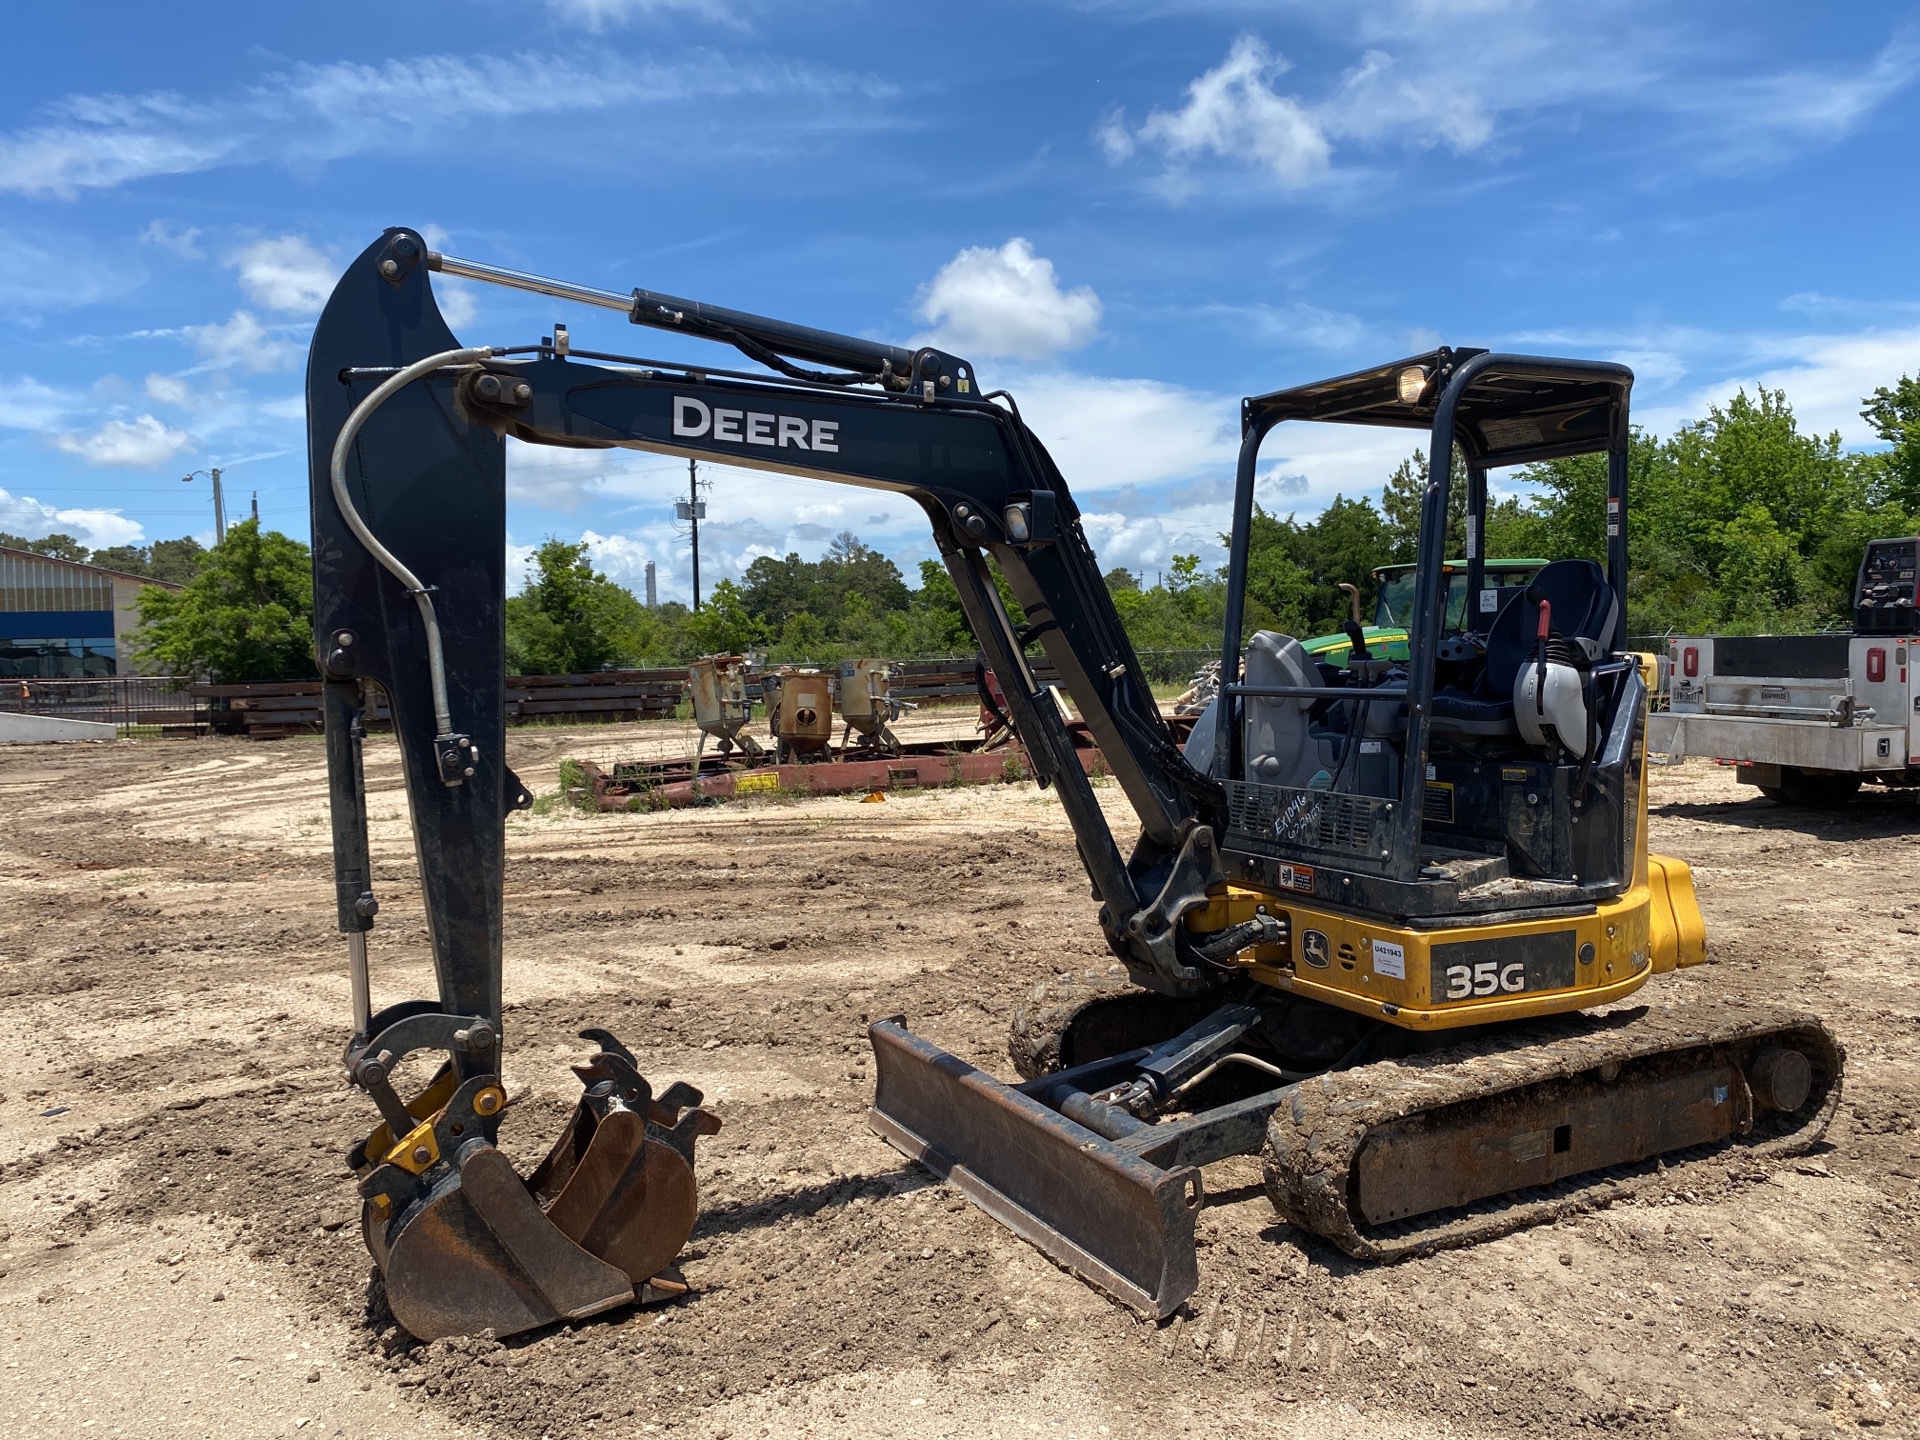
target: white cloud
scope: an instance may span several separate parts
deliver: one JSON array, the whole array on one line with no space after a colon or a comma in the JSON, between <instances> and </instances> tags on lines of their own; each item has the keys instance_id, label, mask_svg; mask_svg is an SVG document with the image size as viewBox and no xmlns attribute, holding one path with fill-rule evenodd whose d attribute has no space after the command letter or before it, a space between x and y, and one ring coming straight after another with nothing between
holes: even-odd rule
<instances>
[{"instance_id":1,"label":"white cloud","mask_svg":"<svg viewBox=\"0 0 1920 1440\"><path fill-rule=\"evenodd\" d=\"M238 271L241 287L255 303L287 313L306 315L317 313L330 294L338 277L338 267L302 235L286 235L252 242L233 255L228 263Z\"/></svg>"},{"instance_id":2,"label":"white cloud","mask_svg":"<svg viewBox=\"0 0 1920 1440\"><path fill-rule=\"evenodd\" d=\"M735 6L727 0L546 0L549 11L562 21L596 32L631 24L638 19L669 14L683 14L718 23L739 24Z\"/></svg>"},{"instance_id":3,"label":"white cloud","mask_svg":"<svg viewBox=\"0 0 1920 1440\"><path fill-rule=\"evenodd\" d=\"M1133 138L1135 142L1155 146L1176 164L1207 157L1250 162L1268 170L1281 188L1298 189L1322 178L1330 167L1331 147L1319 124L1297 99L1277 94L1268 82L1291 67L1283 57L1273 54L1259 38L1246 34L1235 40L1225 61L1188 84L1186 105L1175 111L1153 111ZM1111 136L1104 141L1110 155L1120 148Z\"/></svg>"},{"instance_id":4,"label":"white cloud","mask_svg":"<svg viewBox=\"0 0 1920 1440\"><path fill-rule=\"evenodd\" d=\"M1457 76L1422 76L1412 73L1389 52L1377 49L1366 51L1359 64L1345 73L1335 94L1317 109L1318 118L1327 135L1373 142L1393 139L1419 149L1441 142L1458 153L1468 153L1484 146L1493 135L1493 119L1472 91L1457 84Z\"/></svg>"},{"instance_id":5,"label":"white cloud","mask_svg":"<svg viewBox=\"0 0 1920 1440\"><path fill-rule=\"evenodd\" d=\"M615 56L589 60L523 54L506 57L438 55L369 63L298 64L211 99L191 101L176 93L76 95L49 107L44 124L0 133L0 191L68 197L152 177L193 173L230 164L325 162L377 148L387 151L447 145L455 132L477 123L539 113L632 110L642 105L743 103L753 99L800 100L842 115L850 105L892 98L895 88L884 82L784 59L730 58L707 53L673 64Z\"/></svg>"},{"instance_id":6,"label":"white cloud","mask_svg":"<svg viewBox=\"0 0 1920 1440\"><path fill-rule=\"evenodd\" d=\"M999 248L969 247L959 252L919 292L917 314L922 321L938 328L921 343L933 343L965 356L1006 356L1034 359L1081 347L1097 336L1102 310L1098 297L1088 285L1062 291L1052 261L1035 254L1028 240L1015 236Z\"/></svg>"},{"instance_id":7,"label":"white cloud","mask_svg":"<svg viewBox=\"0 0 1920 1440\"><path fill-rule=\"evenodd\" d=\"M1151 380L1095 378L1076 373L1051 372L1027 375L1011 386L1025 420L1056 460L1074 492L1082 496L1123 487L1163 484L1225 467L1230 473L1238 447L1238 405L1236 397L1209 394Z\"/></svg>"},{"instance_id":8,"label":"white cloud","mask_svg":"<svg viewBox=\"0 0 1920 1440\"><path fill-rule=\"evenodd\" d=\"M1753 369L1700 388L1682 408L1680 420L1701 418L1712 404L1723 403L1744 385L1750 395L1758 386L1784 390L1802 431L1823 435L1838 430L1844 444L1854 447L1878 445L1878 437L1860 414L1863 399L1878 387L1895 383L1902 375L1920 374L1920 328L1845 335L1813 335L1785 338L1766 345L1774 364L1759 364Z\"/></svg>"},{"instance_id":9,"label":"white cloud","mask_svg":"<svg viewBox=\"0 0 1920 1440\"><path fill-rule=\"evenodd\" d=\"M1341 163L1349 146L1416 152L1442 145L1457 154L1497 153L1501 119L1558 114L1571 124L1591 125L1590 111L1634 112L1665 118L1665 145L1685 170L1743 170L1765 165L1808 145L1830 143L1854 132L1920 75L1920 33L1904 29L1864 60L1756 72L1718 27L1697 23L1685 9L1632 0L1583 8L1522 0L1374 0L1364 5L1328 5L1322 0L1273 0L1262 12L1285 11L1290 23L1319 31L1335 46L1352 46L1356 57L1332 84L1306 85L1311 94L1285 93L1273 83L1291 67L1256 35L1241 35L1222 63L1190 82L1180 108L1155 110L1134 130L1118 110L1096 122L1093 138L1112 164L1150 151L1166 168L1157 188L1173 199L1191 192L1197 166L1253 171L1286 192L1321 186L1351 168Z\"/></svg>"},{"instance_id":10,"label":"white cloud","mask_svg":"<svg viewBox=\"0 0 1920 1440\"><path fill-rule=\"evenodd\" d=\"M0 381L0 428L34 431L42 431L65 422L80 410L83 400L79 394L24 376L12 376Z\"/></svg>"},{"instance_id":11,"label":"white cloud","mask_svg":"<svg viewBox=\"0 0 1920 1440\"><path fill-rule=\"evenodd\" d=\"M1775 74L1740 78L1702 94L1677 93L1670 102L1676 111L1698 114L1704 109L1747 126L1822 139L1837 139L1853 132L1874 111L1913 81L1920 72L1920 42L1910 33L1898 34L1862 66L1832 65L1800 68Z\"/></svg>"},{"instance_id":12,"label":"white cloud","mask_svg":"<svg viewBox=\"0 0 1920 1440\"><path fill-rule=\"evenodd\" d=\"M1127 127L1123 110L1115 108L1108 111L1095 127L1094 137L1109 162L1117 164L1131 158L1135 150L1134 139Z\"/></svg>"},{"instance_id":13,"label":"white cloud","mask_svg":"<svg viewBox=\"0 0 1920 1440\"><path fill-rule=\"evenodd\" d=\"M142 229L140 237L144 242L166 249L182 259L193 260L203 258L204 253L196 243L201 233L197 228L176 226L169 220L155 219Z\"/></svg>"},{"instance_id":14,"label":"white cloud","mask_svg":"<svg viewBox=\"0 0 1920 1440\"><path fill-rule=\"evenodd\" d=\"M477 285L454 277L439 276L432 281L434 297L448 326L458 335L476 321L479 311Z\"/></svg>"},{"instance_id":15,"label":"white cloud","mask_svg":"<svg viewBox=\"0 0 1920 1440\"><path fill-rule=\"evenodd\" d=\"M170 428L150 414L143 414L133 421L111 420L91 435L61 435L54 441L58 448L80 458L90 465L140 469L152 468L178 454L193 443L193 437L184 432Z\"/></svg>"},{"instance_id":16,"label":"white cloud","mask_svg":"<svg viewBox=\"0 0 1920 1440\"><path fill-rule=\"evenodd\" d=\"M28 496L15 495L0 487L0 529L30 539L38 539L54 533L68 533L93 548L138 543L145 538L143 525L111 509L53 507Z\"/></svg>"},{"instance_id":17,"label":"white cloud","mask_svg":"<svg viewBox=\"0 0 1920 1440\"><path fill-rule=\"evenodd\" d=\"M1249 328L1264 342L1292 345L1306 345L1321 350L1342 351L1378 344L1372 328L1358 316L1300 302L1285 305L1257 304L1242 306L1219 305L1208 307L1209 313L1219 315L1235 327Z\"/></svg>"},{"instance_id":18,"label":"white cloud","mask_svg":"<svg viewBox=\"0 0 1920 1440\"><path fill-rule=\"evenodd\" d=\"M280 370L297 362L302 352L300 347L287 339L279 330L262 324L249 310L239 310L226 322L185 327L184 333L190 344L210 361L222 366L235 366L258 374Z\"/></svg>"},{"instance_id":19,"label":"white cloud","mask_svg":"<svg viewBox=\"0 0 1920 1440\"><path fill-rule=\"evenodd\" d=\"M190 388L184 380L178 377L154 373L147 376L143 387L148 397L160 403L175 406L186 405L191 397Z\"/></svg>"},{"instance_id":20,"label":"white cloud","mask_svg":"<svg viewBox=\"0 0 1920 1440\"><path fill-rule=\"evenodd\" d=\"M136 178L197 172L232 156L246 141L243 133L223 125L210 107L192 104L177 94L157 93L140 96L73 96L52 108L51 124L0 136L0 190L70 196L83 189L111 188Z\"/></svg>"}]
</instances>

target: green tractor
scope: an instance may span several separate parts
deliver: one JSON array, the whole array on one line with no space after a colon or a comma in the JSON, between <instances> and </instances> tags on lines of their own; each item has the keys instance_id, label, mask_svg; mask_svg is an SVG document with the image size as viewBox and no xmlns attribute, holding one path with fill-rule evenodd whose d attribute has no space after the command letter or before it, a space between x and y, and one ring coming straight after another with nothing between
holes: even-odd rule
<instances>
[{"instance_id":1,"label":"green tractor","mask_svg":"<svg viewBox=\"0 0 1920 1440\"><path fill-rule=\"evenodd\" d=\"M1378 567L1370 573L1377 589L1373 624L1361 627L1369 651L1374 658L1406 662L1409 652L1406 626L1413 609L1416 565L1404 563ZM1442 633L1454 633L1466 628L1467 561L1447 561L1443 571L1446 578L1445 618ZM1484 562L1486 587L1499 589L1527 586L1547 562L1542 559L1489 559ZM1303 641L1304 649L1316 659L1335 666L1345 666L1353 645L1347 633L1332 633ZM1360 623L1360 597L1356 587L1344 586L1352 598L1354 623Z\"/></svg>"}]
</instances>

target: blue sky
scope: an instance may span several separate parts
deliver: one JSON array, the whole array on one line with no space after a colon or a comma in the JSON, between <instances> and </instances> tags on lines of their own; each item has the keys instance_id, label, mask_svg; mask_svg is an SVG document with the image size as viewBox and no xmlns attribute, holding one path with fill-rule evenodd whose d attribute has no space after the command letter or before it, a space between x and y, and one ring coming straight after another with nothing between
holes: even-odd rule
<instances>
[{"instance_id":1,"label":"blue sky","mask_svg":"<svg viewBox=\"0 0 1920 1440\"><path fill-rule=\"evenodd\" d=\"M1102 561L1151 572L1223 528L1239 397L1379 362L1440 342L1621 357L1637 368L1636 412L1663 432L1744 383L1784 384L1806 424L1866 445L1859 397L1920 365L1914 142L1920 103L1920 5L1642 2L1638 0L1273 0L1257 4L1090 0L946 6L772 4L764 0L498 0L279 6L203 4L32 6L14 18L0 145L0 529L35 535L65 529L96 545L212 532L205 466L226 466L229 510L306 537L301 368L310 325L340 266L388 224L415 225L448 252L615 289L642 286L895 341L935 335L1016 394L1074 486ZM654 558L665 596L686 595L688 546L671 516L685 466L643 454L514 450L509 543L588 535L601 566L631 584ZM931 551L916 509L870 492L716 467L701 550L708 583L767 553L816 553L844 527L912 566ZM1271 439L1262 500L1309 515L1335 494L1378 490L1405 438L1333 429ZM583 347L662 354L671 341L600 313L481 287L447 285L442 303L469 343L525 344L562 318Z\"/></svg>"}]
</instances>

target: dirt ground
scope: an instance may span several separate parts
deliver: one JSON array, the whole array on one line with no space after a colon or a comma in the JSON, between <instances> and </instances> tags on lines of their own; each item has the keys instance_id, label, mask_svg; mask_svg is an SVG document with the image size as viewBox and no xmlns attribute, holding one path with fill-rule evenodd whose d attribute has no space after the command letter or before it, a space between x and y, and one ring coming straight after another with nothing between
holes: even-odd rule
<instances>
[{"instance_id":1,"label":"dirt ground","mask_svg":"<svg viewBox=\"0 0 1920 1440\"><path fill-rule=\"evenodd\" d=\"M1697 1437L1920 1433L1920 1195L1920 812L1908 798L1874 798L1832 817L1779 810L1703 761L1653 772L1655 845L1694 863L1715 960L1649 990L1798 1001L1824 1014L1850 1051L1847 1100L1821 1153L1766 1170L1732 1156L1674 1168L1611 1209L1387 1269L1356 1263L1276 1222L1250 1161L1210 1169L1200 1287L1187 1312L1162 1327L1136 1320L904 1163L866 1129L871 1082L863 1022L899 1010L927 1037L1005 1075L1005 1020L1019 996L1047 973L1106 966L1086 885L1056 801L1028 785L597 817L557 809L512 820L508 844L508 1081L521 1100L502 1137L523 1164L543 1149L565 1111L583 1023L624 1036L657 1086L681 1077L704 1088L726 1128L702 1150L703 1216L686 1259L692 1298L508 1342L411 1343L377 1313L341 1156L376 1118L337 1068L349 1015L343 944L334 932L320 743L131 742L0 750L0 1432L8 1436L703 1436L1553 1436L1583 1431ZM381 920L373 938L376 1004L431 992L394 750L379 740L368 749ZM553 790L559 758L639 754L644 728L515 731L509 760L537 791Z\"/></svg>"}]
</instances>

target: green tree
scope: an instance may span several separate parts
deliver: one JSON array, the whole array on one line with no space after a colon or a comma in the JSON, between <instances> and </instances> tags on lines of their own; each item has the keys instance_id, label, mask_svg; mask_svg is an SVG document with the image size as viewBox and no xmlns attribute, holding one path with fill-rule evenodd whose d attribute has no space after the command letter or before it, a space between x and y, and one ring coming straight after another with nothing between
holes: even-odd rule
<instances>
[{"instance_id":1,"label":"green tree","mask_svg":"<svg viewBox=\"0 0 1920 1440\"><path fill-rule=\"evenodd\" d=\"M84 563L89 559L89 550L71 534L55 533L34 540L0 531L0 545L73 561Z\"/></svg>"},{"instance_id":2,"label":"green tree","mask_svg":"<svg viewBox=\"0 0 1920 1440\"><path fill-rule=\"evenodd\" d=\"M132 545L122 545L93 550L88 563L123 573L145 577L150 575L150 551L148 547Z\"/></svg>"},{"instance_id":3,"label":"green tree","mask_svg":"<svg viewBox=\"0 0 1920 1440\"><path fill-rule=\"evenodd\" d=\"M825 657L830 645L826 627L808 611L802 610L789 614L770 652L770 658L782 661L817 661Z\"/></svg>"},{"instance_id":4,"label":"green tree","mask_svg":"<svg viewBox=\"0 0 1920 1440\"><path fill-rule=\"evenodd\" d=\"M1417 546L1430 466L1424 450L1417 448L1409 458L1400 462L1383 487L1380 512L1387 528L1390 548L1389 562L1410 562L1417 558ZM1453 452L1448 497L1446 559L1464 556L1468 484L1467 467L1457 447Z\"/></svg>"},{"instance_id":5,"label":"green tree","mask_svg":"<svg viewBox=\"0 0 1920 1440\"><path fill-rule=\"evenodd\" d=\"M1894 505L1907 514L1920 513L1920 377L1902 376L1895 385L1878 387L1865 401L1861 414L1892 449L1869 459L1875 502Z\"/></svg>"},{"instance_id":6,"label":"green tree","mask_svg":"<svg viewBox=\"0 0 1920 1440\"><path fill-rule=\"evenodd\" d=\"M857 600L865 604L867 616L903 613L910 608L910 593L894 562L865 544L849 531L843 531L831 541L821 561L809 562L792 552L783 558L764 556L757 559L745 571L740 585L744 605L777 635L790 617L805 610L837 637L842 629L848 606Z\"/></svg>"},{"instance_id":7,"label":"green tree","mask_svg":"<svg viewBox=\"0 0 1920 1440\"><path fill-rule=\"evenodd\" d=\"M958 655L972 652L976 646L971 627L962 609L957 589L944 563L933 558L919 562L921 585L912 595L911 608L920 632L929 644L925 654Z\"/></svg>"},{"instance_id":8,"label":"green tree","mask_svg":"<svg viewBox=\"0 0 1920 1440\"><path fill-rule=\"evenodd\" d=\"M506 601L507 662L510 672L525 674L576 674L634 664L653 647L659 626L629 590L592 569L587 545L548 538L531 557L525 590Z\"/></svg>"},{"instance_id":9,"label":"green tree","mask_svg":"<svg viewBox=\"0 0 1920 1440\"><path fill-rule=\"evenodd\" d=\"M171 540L154 541L149 549L147 574L153 579L185 585L195 577L204 562L207 550L190 536Z\"/></svg>"},{"instance_id":10,"label":"green tree","mask_svg":"<svg viewBox=\"0 0 1920 1440\"><path fill-rule=\"evenodd\" d=\"M1350 499L1338 494L1320 516L1304 524L1291 515L1281 519L1256 505L1249 530L1249 574L1273 563L1265 558L1270 552L1285 558L1299 574L1282 579L1272 593L1273 618L1296 634L1307 636L1335 631L1350 612L1347 596L1337 587L1344 581L1368 590L1371 570L1394 559L1396 539L1394 528L1368 498Z\"/></svg>"},{"instance_id":11,"label":"green tree","mask_svg":"<svg viewBox=\"0 0 1920 1440\"><path fill-rule=\"evenodd\" d=\"M202 677L224 684L314 677L312 628L313 602L309 547L277 532L264 531L251 518L229 528L225 539L206 553L203 568L181 591L145 587L139 597L141 623L135 640L142 653L172 674Z\"/></svg>"},{"instance_id":12,"label":"green tree","mask_svg":"<svg viewBox=\"0 0 1920 1440\"><path fill-rule=\"evenodd\" d=\"M767 637L766 625L747 607L743 590L731 580L722 580L714 587L702 608L687 617L684 629L695 654L724 654L741 653L764 645Z\"/></svg>"}]
</instances>

